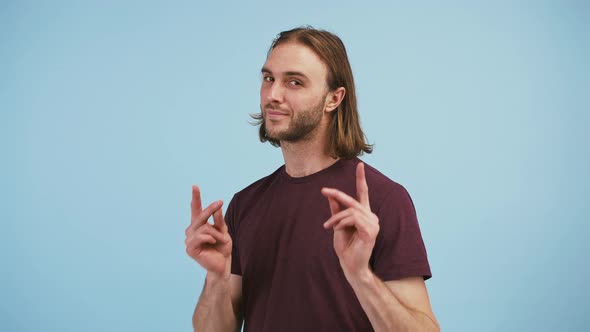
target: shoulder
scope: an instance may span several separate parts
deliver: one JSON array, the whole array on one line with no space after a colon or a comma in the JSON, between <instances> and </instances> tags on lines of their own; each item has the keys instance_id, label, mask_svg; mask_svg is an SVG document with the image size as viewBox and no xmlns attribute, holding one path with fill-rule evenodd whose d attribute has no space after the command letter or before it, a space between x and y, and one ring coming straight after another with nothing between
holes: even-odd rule
<instances>
[{"instance_id":1,"label":"shoulder","mask_svg":"<svg viewBox=\"0 0 590 332\"><path fill-rule=\"evenodd\" d=\"M285 166L281 166L272 173L252 183L246 187L236 193L235 196L243 197L251 195L259 192L264 190L278 179L284 167Z\"/></svg>"},{"instance_id":2,"label":"shoulder","mask_svg":"<svg viewBox=\"0 0 590 332\"><path fill-rule=\"evenodd\" d=\"M261 197L279 178L284 166L281 166L276 170L272 173L252 183L246 187L234 194L230 204L234 209L238 206L249 206L253 204L253 200Z\"/></svg>"},{"instance_id":3,"label":"shoulder","mask_svg":"<svg viewBox=\"0 0 590 332\"><path fill-rule=\"evenodd\" d=\"M372 209L375 212L379 211L384 204L404 204L410 202L411 204L411 199L409 194L405 187L399 183L394 181L369 164L365 163L365 175L367 183L369 189L369 193Z\"/></svg>"}]
</instances>

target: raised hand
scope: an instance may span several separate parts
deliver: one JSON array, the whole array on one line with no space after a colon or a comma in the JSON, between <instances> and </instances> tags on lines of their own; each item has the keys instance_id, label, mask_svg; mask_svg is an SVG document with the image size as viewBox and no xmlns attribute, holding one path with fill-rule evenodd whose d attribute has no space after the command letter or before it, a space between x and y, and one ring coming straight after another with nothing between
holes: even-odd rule
<instances>
[{"instance_id":1,"label":"raised hand","mask_svg":"<svg viewBox=\"0 0 590 332\"><path fill-rule=\"evenodd\" d=\"M365 176L364 163L358 163L356 170L356 177L357 199L353 198L339 190L331 188L323 188L321 192L328 200L332 215L324 224L324 228L334 230L334 248L336 253L339 258L342 269L347 277L356 275L369 269L369 261L379 230L379 221L377 216L370 211L368 188Z\"/></svg>"},{"instance_id":2,"label":"raised hand","mask_svg":"<svg viewBox=\"0 0 590 332\"><path fill-rule=\"evenodd\" d=\"M200 192L198 186L192 186L191 215L191 223L185 231L186 237L185 241L187 254L199 263L202 267L208 271L208 277L223 278L228 278L230 274L232 243L231 238L224 220L222 209L223 202L219 200L212 203L204 209L202 209ZM213 215L214 224L209 224L208 220Z\"/></svg>"}]
</instances>

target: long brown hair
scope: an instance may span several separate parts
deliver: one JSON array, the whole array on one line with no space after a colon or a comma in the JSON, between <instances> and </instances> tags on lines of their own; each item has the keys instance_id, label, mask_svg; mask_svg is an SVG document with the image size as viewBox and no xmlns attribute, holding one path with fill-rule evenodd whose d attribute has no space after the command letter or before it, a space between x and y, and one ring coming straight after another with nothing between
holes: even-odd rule
<instances>
[{"instance_id":1,"label":"long brown hair","mask_svg":"<svg viewBox=\"0 0 590 332\"><path fill-rule=\"evenodd\" d=\"M309 48L320 57L328 69L327 85L331 92L340 87L345 87L345 96L340 104L332 113L328 129L328 136L327 152L334 157L350 159L365 153L371 153L373 149L372 145L368 144L361 127L358 114L354 80L351 68L344 45L339 37L325 30L319 30L308 26L297 28L279 33L272 43L267 54L267 58L276 46L288 42L296 42ZM262 112L250 115L256 120L254 124L259 126L259 137L261 142L268 142L274 146L280 146L280 142L267 136Z\"/></svg>"}]
</instances>

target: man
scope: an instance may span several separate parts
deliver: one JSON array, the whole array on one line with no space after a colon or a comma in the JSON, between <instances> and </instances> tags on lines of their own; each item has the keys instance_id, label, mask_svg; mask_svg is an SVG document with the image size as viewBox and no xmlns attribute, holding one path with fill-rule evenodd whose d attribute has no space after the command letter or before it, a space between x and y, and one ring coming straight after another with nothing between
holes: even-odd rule
<instances>
[{"instance_id":1,"label":"man","mask_svg":"<svg viewBox=\"0 0 590 332\"><path fill-rule=\"evenodd\" d=\"M244 331L440 331L432 311L424 281L430 277L430 270L412 202L404 188L356 158L363 152L372 152L359 125L353 77L344 46L338 37L328 32L309 28L298 28L280 33L272 44L263 67L260 100L261 113L255 116L260 125L259 138L281 148L286 164L272 174L254 183L235 195L230 203L224 220L221 201L217 201L202 210L199 188L193 187L191 224L186 231L187 253L207 270L205 285L193 316L194 331L239 331L244 320ZM213 224L206 222L213 215Z\"/></svg>"}]
</instances>

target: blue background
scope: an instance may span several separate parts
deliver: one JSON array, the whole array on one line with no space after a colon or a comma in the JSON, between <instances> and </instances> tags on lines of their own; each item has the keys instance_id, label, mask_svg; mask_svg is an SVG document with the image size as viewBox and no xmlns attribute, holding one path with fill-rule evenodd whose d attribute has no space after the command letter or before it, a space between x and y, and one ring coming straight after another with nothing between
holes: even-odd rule
<instances>
[{"instance_id":1,"label":"blue background","mask_svg":"<svg viewBox=\"0 0 590 332\"><path fill-rule=\"evenodd\" d=\"M422 4L300 1L287 3L266 1L241 2L71 1L1 1L0 6L0 142L1 152L0 205L0 331L190 331L192 313L204 280L203 270L184 253L184 230L188 224L191 183L200 184L206 204L219 198L228 203L233 193L282 165L281 151L257 141L257 130L249 124L249 113L258 112L260 72L269 43L279 31L306 24L336 32L346 44L356 80L362 123L376 152L363 158L409 190L416 206L434 275L427 283L435 312L444 331L582 331L590 324L588 277L589 194L590 4L586 1L527 1L453 2Z\"/></svg>"}]
</instances>

